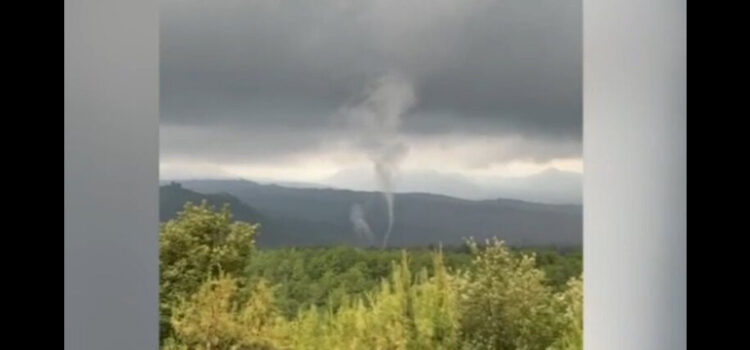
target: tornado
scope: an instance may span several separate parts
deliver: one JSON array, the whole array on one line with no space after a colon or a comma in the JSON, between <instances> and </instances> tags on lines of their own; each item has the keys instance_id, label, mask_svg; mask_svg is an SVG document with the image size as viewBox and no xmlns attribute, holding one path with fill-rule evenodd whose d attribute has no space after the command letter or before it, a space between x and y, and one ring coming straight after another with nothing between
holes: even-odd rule
<instances>
[{"instance_id":1,"label":"tornado","mask_svg":"<svg viewBox=\"0 0 750 350\"><path fill-rule=\"evenodd\" d=\"M373 166L377 186L384 198L387 216L387 227L384 233L382 246L386 248L395 221L394 202L395 178L399 165L408 152L408 147L400 134L400 129L402 118L410 108L414 106L416 102L415 90L411 81L402 75L395 73L388 73L375 80L372 84L365 89L362 102L346 111L355 127L359 146L367 155Z\"/></svg>"},{"instance_id":2,"label":"tornado","mask_svg":"<svg viewBox=\"0 0 750 350\"><path fill-rule=\"evenodd\" d=\"M358 237L366 239L368 242L372 242L374 238L370 227L365 218L364 212L362 208L359 204L355 204L351 206L350 213L350 219L354 230Z\"/></svg>"}]
</instances>

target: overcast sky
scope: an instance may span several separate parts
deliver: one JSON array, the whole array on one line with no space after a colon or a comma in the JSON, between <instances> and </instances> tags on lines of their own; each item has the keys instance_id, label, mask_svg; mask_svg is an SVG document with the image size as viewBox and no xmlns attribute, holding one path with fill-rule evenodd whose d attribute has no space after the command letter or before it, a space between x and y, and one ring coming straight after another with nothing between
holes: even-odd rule
<instances>
[{"instance_id":1,"label":"overcast sky","mask_svg":"<svg viewBox=\"0 0 750 350\"><path fill-rule=\"evenodd\" d=\"M160 170L162 179L241 177L251 179L316 183L359 189L374 189L373 156L363 139L388 137L384 145L398 145L404 151L395 163L395 191L413 191L425 173L441 180L419 190L462 196L461 190L446 190L452 180L480 188L518 186L523 180L563 172L582 173L582 29L580 0L387 0L379 1L161 0L161 81ZM394 114L394 124L384 121L375 132L362 124L352 123L352 116L381 92L387 102L370 111ZM399 83L382 87L383 78L396 76ZM580 189L560 188L559 193L580 192ZM481 192L463 197L482 197Z\"/></svg>"}]
</instances>

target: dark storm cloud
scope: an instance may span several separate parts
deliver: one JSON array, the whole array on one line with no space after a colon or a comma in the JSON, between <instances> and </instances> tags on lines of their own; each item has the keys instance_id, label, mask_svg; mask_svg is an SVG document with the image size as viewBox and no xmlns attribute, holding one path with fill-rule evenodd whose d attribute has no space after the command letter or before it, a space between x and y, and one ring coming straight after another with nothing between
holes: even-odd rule
<instances>
[{"instance_id":1,"label":"dark storm cloud","mask_svg":"<svg viewBox=\"0 0 750 350\"><path fill-rule=\"evenodd\" d=\"M204 126L165 124L160 127L160 154L164 159L175 158L210 161L217 163L234 163L266 161L272 160L279 161L289 157L293 157L301 151L308 153L323 152L330 151L332 146L330 140L335 139L337 135L329 130L321 129L313 131L303 128L289 128L282 125L273 125L262 127L255 125L226 125Z\"/></svg>"},{"instance_id":2,"label":"dark storm cloud","mask_svg":"<svg viewBox=\"0 0 750 350\"><path fill-rule=\"evenodd\" d=\"M551 156L580 156L580 147L555 147L555 143L581 142L581 0L531 0L487 1L482 0L358 1L167 0L161 2L161 49L162 123L167 126L196 126L234 134L226 138L239 140L235 151L251 153L253 148L262 148L260 141L272 142L280 153L316 147L346 132L332 124L332 115L359 95L366 84L384 73L395 71L412 78L418 102L410 115L404 119L403 132L412 135L438 135L446 133L517 136L546 141L551 145L533 151ZM162 145L172 151L190 150L190 141L169 143L180 138L167 136ZM217 155L226 149L217 142L214 146Z\"/></svg>"}]
</instances>

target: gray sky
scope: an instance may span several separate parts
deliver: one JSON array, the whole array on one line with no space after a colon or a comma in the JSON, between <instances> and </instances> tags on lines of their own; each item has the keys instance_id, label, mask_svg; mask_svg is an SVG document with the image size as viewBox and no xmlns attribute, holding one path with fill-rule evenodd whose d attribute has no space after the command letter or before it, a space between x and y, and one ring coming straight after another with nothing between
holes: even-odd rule
<instances>
[{"instance_id":1,"label":"gray sky","mask_svg":"<svg viewBox=\"0 0 750 350\"><path fill-rule=\"evenodd\" d=\"M387 102L382 106L395 106L397 123L388 129L386 144L397 143L405 149L397 164L395 191L416 190L408 179L430 173L443 184L418 190L447 193L445 183L459 180L481 189L508 187L523 192L519 183L545 174L553 184L559 171L582 173L581 149L582 119L581 0L387 0L379 1L161 0L161 177L171 178L240 177L271 180L311 182L358 189L375 186L365 175L373 168L371 155L361 136L372 136L371 129L351 124L353 114L378 87L379 78L396 75L405 83L405 91L383 89L387 98L403 99L403 91L413 94L413 102L403 106ZM549 192L574 193L579 190L553 187ZM458 190L453 195L481 197L482 190L473 196ZM488 189L487 196L499 194Z\"/></svg>"}]
</instances>

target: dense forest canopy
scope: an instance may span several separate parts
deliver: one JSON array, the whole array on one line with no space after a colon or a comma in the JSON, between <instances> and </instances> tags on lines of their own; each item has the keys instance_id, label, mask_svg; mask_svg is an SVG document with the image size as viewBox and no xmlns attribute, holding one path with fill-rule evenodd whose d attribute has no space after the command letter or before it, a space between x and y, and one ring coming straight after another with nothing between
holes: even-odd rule
<instances>
[{"instance_id":1,"label":"dense forest canopy","mask_svg":"<svg viewBox=\"0 0 750 350\"><path fill-rule=\"evenodd\" d=\"M464 245L398 249L368 249L346 246L257 249L255 243L262 231L262 225L233 220L228 204L219 210L205 202L198 205L187 203L175 218L162 224L160 230L160 323L162 350L278 349L582 349L582 290L580 249L529 248L513 249L500 240L466 241Z\"/></svg>"}]
</instances>

